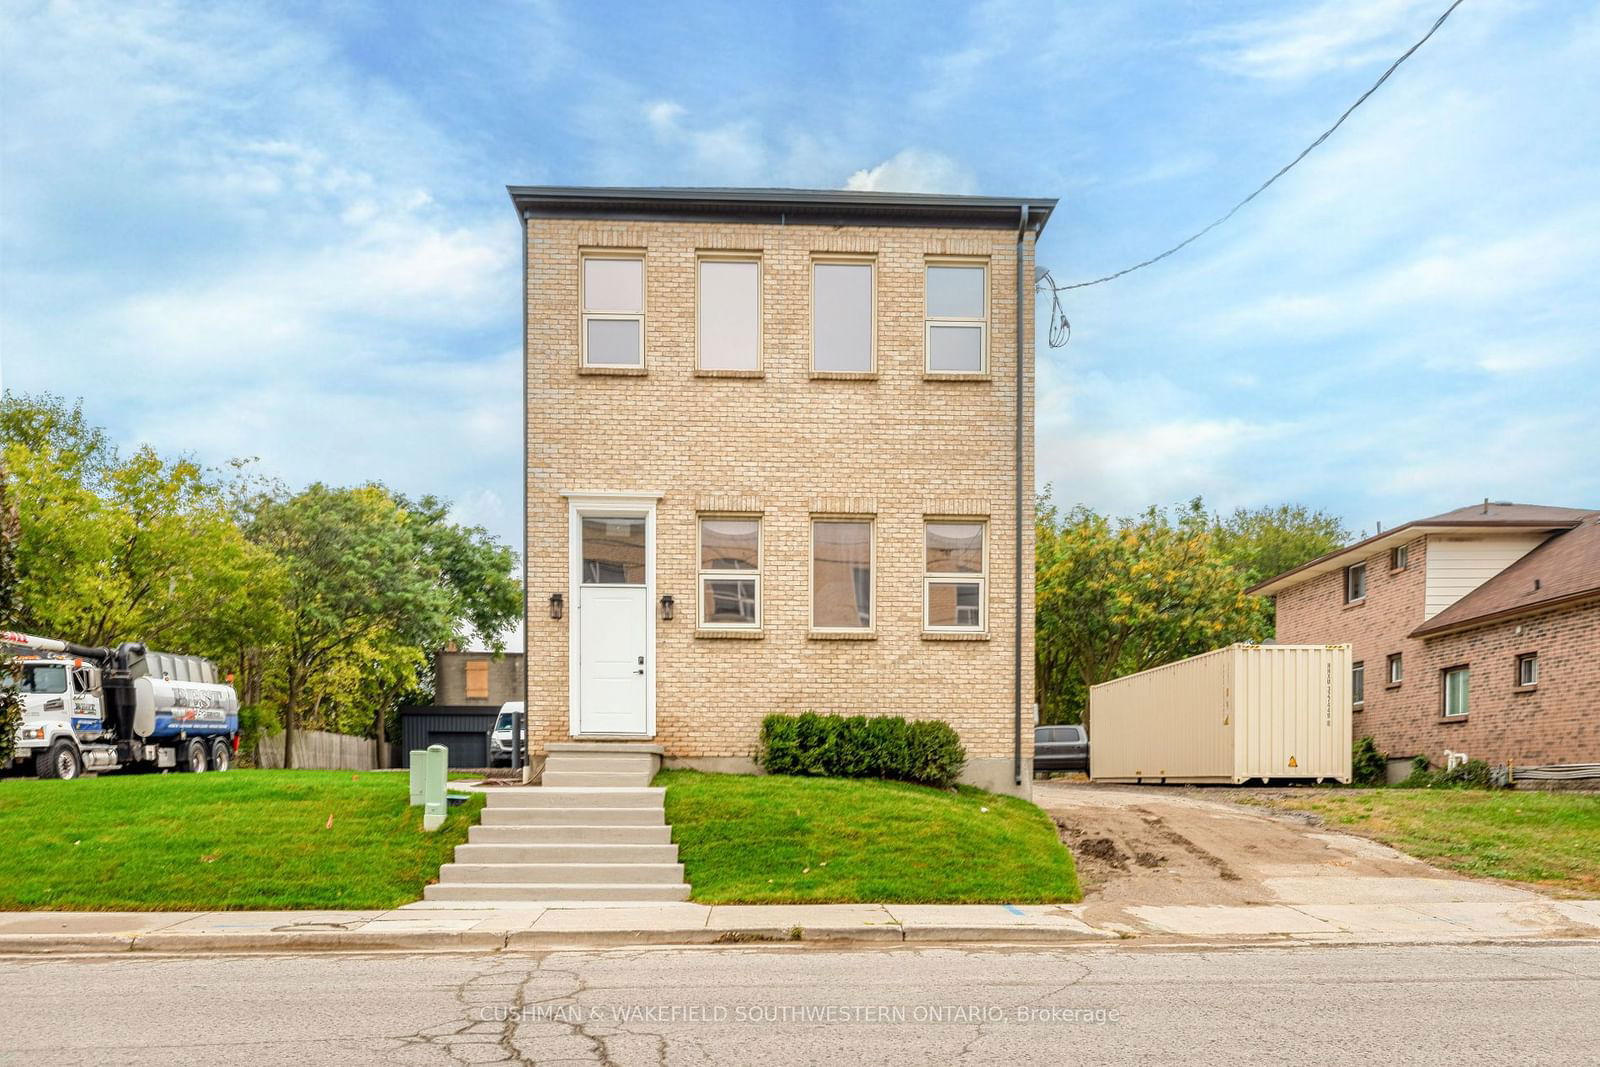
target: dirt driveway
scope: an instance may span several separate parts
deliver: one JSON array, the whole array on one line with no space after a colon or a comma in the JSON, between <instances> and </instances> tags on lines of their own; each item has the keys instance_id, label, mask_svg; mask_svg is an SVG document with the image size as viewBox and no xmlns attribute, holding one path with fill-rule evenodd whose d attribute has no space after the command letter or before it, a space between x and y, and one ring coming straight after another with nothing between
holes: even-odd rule
<instances>
[{"instance_id":1,"label":"dirt driveway","mask_svg":"<svg viewBox=\"0 0 1600 1067\"><path fill-rule=\"evenodd\" d=\"M1088 920L1136 924L1142 908L1266 905L1376 907L1541 900L1538 894L1502 884L1464 879L1373 841L1324 829L1312 817L1258 810L1223 799L1205 799L1204 791L1184 788L1093 785L1085 782L1035 781L1033 800L1055 818L1078 860Z\"/></svg>"}]
</instances>

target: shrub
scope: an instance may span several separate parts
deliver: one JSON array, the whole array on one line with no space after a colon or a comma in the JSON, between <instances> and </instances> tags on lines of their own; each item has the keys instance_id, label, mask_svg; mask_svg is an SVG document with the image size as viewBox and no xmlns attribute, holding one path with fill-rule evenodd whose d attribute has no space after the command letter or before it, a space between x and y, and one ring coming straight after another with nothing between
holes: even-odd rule
<instances>
[{"instance_id":1,"label":"shrub","mask_svg":"<svg viewBox=\"0 0 1600 1067\"><path fill-rule=\"evenodd\" d=\"M770 773L788 775L894 779L941 787L953 785L965 763L965 753L954 730L945 722L930 720L910 722L900 717L881 717L824 715L808 712L798 715L769 714L762 722L758 763Z\"/></svg>"},{"instance_id":2,"label":"shrub","mask_svg":"<svg viewBox=\"0 0 1600 1067\"><path fill-rule=\"evenodd\" d=\"M1488 789L1496 787L1490 765L1482 759L1470 759L1452 768L1432 772L1425 757L1417 757L1413 762L1413 771L1399 786L1403 788L1469 788Z\"/></svg>"},{"instance_id":3,"label":"shrub","mask_svg":"<svg viewBox=\"0 0 1600 1067\"><path fill-rule=\"evenodd\" d=\"M1374 739L1370 736L1364 736L1354 743L1352 759L1352 783L1359 786L1380 786L1385 784L1387 771L1387 757L1377 749Z\"/></svg>"}]
</instances>

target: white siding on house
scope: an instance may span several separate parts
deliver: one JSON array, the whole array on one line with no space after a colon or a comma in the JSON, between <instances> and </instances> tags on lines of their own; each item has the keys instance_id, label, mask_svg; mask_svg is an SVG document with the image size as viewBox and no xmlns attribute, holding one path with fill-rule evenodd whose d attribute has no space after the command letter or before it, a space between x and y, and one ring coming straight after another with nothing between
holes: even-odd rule
<instances>
[{"instance_id":1,"label":"white siding on house","mask_svg":"<svg viewBox=\"0 0 1600 1067\"><path fill-rule=\"evenodd\" d=\"M1502 571L1549 537L1548 531L1505 535L1477 535L1465 536L1429 535L1426 552L1425 619L1431 619Z\"/></svg>"}]
</instances>

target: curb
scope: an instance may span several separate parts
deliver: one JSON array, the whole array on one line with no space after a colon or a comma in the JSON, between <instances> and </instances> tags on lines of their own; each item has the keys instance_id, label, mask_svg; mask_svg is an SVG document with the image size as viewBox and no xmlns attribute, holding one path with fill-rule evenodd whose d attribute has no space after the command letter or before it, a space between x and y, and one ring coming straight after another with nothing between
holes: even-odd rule
<instances>
[{"instance_id":1,"label":"curb","mask_svg":"<svg viewBox=\"0 0 1600 1067\"><path fill-rule=\"evenodd\" d=\"M450 952L539 951L569 947L644 945L725 945L812 943L880 945L907 942L1005 942L1096 943L1115 942L1118 935L1037 927L915 926L888 925L864 927L773 927L597 930L593 931L521 930L506 932L459 930L385 932L380 930L265 932L153 932L146 934L0 934L0 956L26 955L136 953Z\"/></svg>"}]
</instances>

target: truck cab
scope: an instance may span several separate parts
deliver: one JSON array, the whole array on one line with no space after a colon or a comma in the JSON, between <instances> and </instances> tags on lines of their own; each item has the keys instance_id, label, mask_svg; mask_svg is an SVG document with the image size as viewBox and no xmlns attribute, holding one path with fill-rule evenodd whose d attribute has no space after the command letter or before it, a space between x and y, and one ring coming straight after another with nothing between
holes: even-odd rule
<instances>
[{"instance_id":1,"label":"truck cab","mask_svg":"<svg viewBox=\"0 0 1600 1067\"><path fill-rule=\"evenodd\" d=\"M14 758L15 762L34 763L60 741L66 741L74 748L102 739L105 731L99 669L62 657L36 657L16 661L14 672L5 682L20 695L23 711Z\"/></svg>"}]
</instances>

